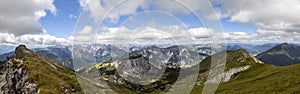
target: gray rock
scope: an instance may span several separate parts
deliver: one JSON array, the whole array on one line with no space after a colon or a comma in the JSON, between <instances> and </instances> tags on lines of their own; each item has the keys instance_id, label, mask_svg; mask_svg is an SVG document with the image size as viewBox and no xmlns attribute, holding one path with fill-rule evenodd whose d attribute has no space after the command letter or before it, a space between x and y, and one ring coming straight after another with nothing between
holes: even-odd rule
<instances>
[{"instance_id":1,"label":"gray rock","mask_svg":"<svg viewBox=\"0 0 300 94\"><path fill-rule=\"evenodd\" d=\"M38 90L37 89L37 85L35 83L31 83L27 81L29 75L27 69L16 67L15 68L13 61L12 63L12 58L5 63L5 70L4 74L0 77L2 79L0 83L1 83L0 87L4 89L0 90L0 94L2 93L7 94L36 94ZM17 65L20 66L20 65L21 64ZM16 60L19 61L21 60ZM22 62L21 63L22 65Z\"/></svg>"}]
</instances>

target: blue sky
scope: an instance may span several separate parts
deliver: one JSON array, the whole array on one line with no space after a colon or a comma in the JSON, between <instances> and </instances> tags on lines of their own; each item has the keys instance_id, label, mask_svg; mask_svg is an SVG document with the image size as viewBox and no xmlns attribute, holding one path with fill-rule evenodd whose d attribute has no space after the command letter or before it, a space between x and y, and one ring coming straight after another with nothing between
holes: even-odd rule
<instances>
[{"instance_id":1,"label":"blue sky","mask_svg":"<svg viewBox=\"0 0 300 94\"><path fill-rule=\"evenodd\" d=\"M44 28L45 29L46 29L49 34L59 37L66 38L74 31L75 23L76 25L77 18L71 18L68 16L73 15L74 15L78 17L82 9L79 4L78 0L55 0L54 3L57 9L58 10L56 15L48 15L40 19L40 22ZM48 14L50 14L49 11L48 12L47 10Z\"/></svg>"},{"instance_id":2,"label":"blue sky","mask_svg":"<svg viewBox=\"0 0 300 94\"><path fill-rule=\"evenodd\" d=\"M40 22L44 28L45 29L46 29L48 33L57 37L67 38L69 36L74 32L74 28L76 24L77 19L83 9L80 5L78 0L54 0L54 4L58 10L56 15L49 15L46 16L40 19ZM227 21L230 19L228 18L221 20L222 25L225 33L226 32L246 32L252 34L256 32L256 26L251 24L246 24L237 22L233 22ZM185 16L180 15L176 16L182 19L181 21L189 25L189 28L194 28L199 27L198 21L194 21L194 16L190 14L191 15L183 15ZM120 23L114 24L107 23L108 26L113 27L117 27L124 21L129 17L127 16L121 16L119 22ZM77 17L75 18L71 18L68 16L73 15ZM137 12L141 12L144 10L140 10ZM51 11L47 11L49 13Z\"/></svg>"}]
</instances>

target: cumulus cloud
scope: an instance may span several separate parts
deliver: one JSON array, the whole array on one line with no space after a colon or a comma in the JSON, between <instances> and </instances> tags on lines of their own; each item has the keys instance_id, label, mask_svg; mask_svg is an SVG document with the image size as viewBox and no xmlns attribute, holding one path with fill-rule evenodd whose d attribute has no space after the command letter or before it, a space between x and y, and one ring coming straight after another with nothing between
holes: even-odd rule
<instances>
[{"instance_id":1,"label":"cumulus cloud","mask_svg":"<svg viewBox=\"0 0 300 94\"><path fill-rule=\"evenodd\" d=\"M17 36L13 35L15 34L7 33L0 33L0 43L3 44L17 45L21 44L32 45L64 45L69 44L69 41L63 38L58 38L54 36L47 34L28 34Z\"/></svg>"},{"instance_id":2,"label":"cumulus cloud","mask_svg":"<svg viewBox=\"0 0 300 94\"><path fill-rule=\"evenodd\" d=\"M113 28L106 27L102 32L95 32L94 28L92 28L92 26L87 25L82 28L76 32L77 33L71 36L67 39L73 42L71 43L78 44L84 44L99 43L103 44L106 43L110 44L113 43L120 44L118 43L125 44L136 42L143 43L147 42L164 43L177 43L190 42L194 42L199 39L209 40L210 36L215 32L211 29L203 28L195 28L187 29L183 26L174 25L170 26L155 27L141 27L133 29L129 29L125 27L121 27Z\"/></svg>"},{"instance_id":3,"label":"cumulus cloud","mask_svg":"<svg viewBox=\"0 0 300 94\"><path fill-rule=\"evenodd\" d=\"M38 21L41 17L43 17L47 15L46 11L50 11L53 14L57 13L56 12L56 8L53 4L53 0L0 0L0 14L1 12L0 19L0 33L10 33L16 35L16 36L26 34L36 34L43 33L43 29L41 25Z\"/></svg>"},{"instance_id":4,"label":"cumulus cloud","mask_svg":"<svg viewBox=\"0 0 300 94\"><path fill-rule=\"evenodd\" d=\"M122 43L126 44L136 42L143 43L147 42L166 43L179 43L196 41L198 39L205 39L205 40L209 39L211 34L215 32L211 29L203 28L197 28L185 29L184 27L175 25L173 26L164 26L159 28L147 27L141 27L134 29L129 29L125 27L115 28L109 28L105 29L108 31L104 32L100 32L96 36L95 33L90 26L85 26L82 30L78 31L76 35L74 36L69 37L70 40L72 40L77 43L89 43L93 42L100 43L118 43L116 44Z\"/></svg>"},{"instance_id":5,"label":"cumulus cloud","mask_svg":"<svg viewBox=\"0 0 300 94\"><path fill-rule=\"evenodd\" d=\"M80 0L79 2L81 6L86 8L85 12L86 11L90 12L90 16L97 22L103 19L103 20L107 20L112 23L115 23L119 21L120 16L131 15L137 13L139 8L144 9L156 9L162 11L168 12L174 14L179 14L183 15L190 14L193 12L197 12L202 11L200 12L204 15L202 16L207 16L207 18L216 19L216 16L213 16L215 12L210 9L211 7L209 2L205 0L204 1L198 0L187 0L189 1L183 0L133 0ZM106 19L103 18L105 17Z\"/></svg>"},{"instance_id":6,"label":"cumulus cloud","mask_svg":"<svg viewBox=\"0 0 300 94\"><path fill-rule=\"evenodd\" d=\"M299 39L300 35L295 35L291 36L287 35L268 35L256 33L252 34L247 33L243 32L226 32L222 33L215 33L215 36L220 36L225 37L223 38L227 41L225 42L232 43L230 42L239 43L255 43L253 44L262 43L274 43L291 42L298 43L299 41ZM218 40L217 38L216 40Z\"/></svg>"},{"instance_id":7,"label":"cumulus cloud","mask_svg":"<svg viewBox=\"0 0 300 94\"><path fill-rule=\"evenodd\" d=\"M221 4L221 6L220 11L223 16L221 17L227 17L231 19L228 21L235 22L248 23L256 25L258 28L257 32L261 34L276 35L285 35L300 34L300 17L297 15L300 15L300 0L290 0L286 1L278 0L222 0L224 1L218 0L219 1L213 0L216 2L220 4Z\"/></svg>"},{"instance_id":8,"label":"cumulus cloud","mask_svg":"<svg viewBox=\"0 0 300 94\"><path fill-rule=\"evenodd\" d=\"M84 26L81 30L76 32L77 33L68 37L68 40L72 41L72 43L77 44L89 44L94 43L95 39L96 32L95 32L91 26L88 25Z\"/></svg>"},{"instance_id":9,"label":"cumulus cloud","mask_svg":"<svg viewBox=\"0 0 300 94\"><path fill-rule=\"evenodd\" d=\"M134 29L129 29L125 27L115 28L106 28L107 31L96 34L90 26L86 26L79 31L77 36L73 36L68 38L79 44L97 43L120 44L124 44L141 43L139 44L148 43L152 43L156 44L165 43L179 43L177 44L186 43L203 43L214 42L218 43L220 41L224 41L225 38L226 42L249 43L257 43L280 42L295 42L299 41L300 35L289 36L285 36L257 34L251 34L244 32L215 32L211 29L202 27L186 29L182 27L173 25L175 26L166 26L158 28L148 27L142 27ZM210 39L214 36L215 40Z\"/></svg>"},{"instance_id":10,"label":"cumulus cloud","mask_svg":"<svg viewBox=\"0 0 300 94\"><path fill-rule=\"evenodd\" d=\"M119 16L124 15L122 16L136 13L139 6L146 4L147 0L110 0L80 0L79 2L82 7L86 7L86 11L90 12L90 16L95 19L96 22L101 20L105 18L103 17L107 15L106 20L108 20L110 22L115 23L119 20ZM114 9L113 11L111 10ZM125 1L127 2L124 2ZM117 6L118 5L120 6Z\"/></svg>"},{"instance_id":11,"label":"cumulus cloud","mask_svg":"<svg viewBox=\"0 0 300 94\"><path fill-rule=\"evenodd\" d=\"M1 12L0 19L0 44L4 44L17 45L21 44L32 45L60 45L69 44L69 41L63 38L58 38L54 36L47 34L47 31L43 28L39 22L41 18L46 16L48 10L51 14L56 15L57 10L54 4L53 5L54 0L0 0L0 14Z\"/></svg>"}]
</instances>

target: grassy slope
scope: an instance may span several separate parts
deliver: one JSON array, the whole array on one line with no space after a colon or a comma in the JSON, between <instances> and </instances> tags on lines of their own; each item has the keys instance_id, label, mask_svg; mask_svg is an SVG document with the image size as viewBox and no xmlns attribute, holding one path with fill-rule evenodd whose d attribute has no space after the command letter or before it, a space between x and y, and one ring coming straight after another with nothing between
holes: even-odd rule
<instances>
[{"instance_id":1,"label":"grassy slope","mask_svg":"<svg viewBox=\"0 0 300 94\"><path fill-rule=\"evenodd\" d=\"M17 53L16 58L23 59L23 65L19 67L25 68L29 71L29 76L28 81L35 83L37 83L40 94L61 94L65 93L65 89L61 89L63 87L69 90L76 90L71 93L75 93L79 94L83 93L73 71L51 60L45 56L35 52L23 53L25 52L21 52ZM46 62L51 63L56 65L58 69L55 69ZM16 65L21 62L15 61L13 61L15 66Z\"/></svg>"},{"instance_id":2,"label":"grassy slope","mask_svg":"<svg viewBox=\"0 0 300 94\"><path fill-rule=\"evenodd\" d=\"M226 51L226 53L224 53L224 51L217 53L213 55L214 59L219 59L214 61L221 61L225 59L223 58L226 54L226 61L225 70L228 70L232 68L240 67L244 66L259 63L257 62L253 59L253 58L248 52L243 49L239 49L241 50L231 51ZM211 66L212 58L212 56L210 56L206 58L202 61L201 60L200 66L200 70L204 71L208 70ZM223 62L217 62L219 63L213 63L215 64L219 64ZM219 57L221 58L218 58ZM201 74L201 71L200 72Z\"/></svg>"},{"instance_id":3,"label":"grassy slope","mask_svg":"<svg viewBox=\"0 0 300 94\"><path fill-rule=\"evenodd\" d=\"M220 84L216 92L216 93L229 94L240 94L249 93L260 94L279 93L291 94L294 93L300 93L300 81L299 79L300 75L299 70L300 72L300 64L283 67L277 67L269 65L263 64L253 64L251 68L243 72L239 73L237 79L233 80L229 82L223 83ZM202 91L203 86L195 86L191 94L200 94L198 93Z\"/></svg>"}]
</instances>

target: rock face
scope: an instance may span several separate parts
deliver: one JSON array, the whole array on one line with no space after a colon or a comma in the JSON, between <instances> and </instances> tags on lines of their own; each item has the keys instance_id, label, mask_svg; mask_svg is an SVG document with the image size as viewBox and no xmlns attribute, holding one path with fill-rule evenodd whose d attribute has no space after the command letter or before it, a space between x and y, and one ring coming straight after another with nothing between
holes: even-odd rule
<instances>
[{"instance_id":1,"label":"rock face","mask_svg":"<svg viewBox=\"0 0 300 94\"><path fill-rule=\"evenodd\" d=\"M2 93L9 94L22 94L20 93L29 94L33 94L37 93L37 85L35 83L31 83L27 81L27 80L29 76L27 69L21 68L17 68L21 66L22 66L23 62L19 60L15 60L20 62L19 63L16 67L12 61L14 59L10 59L4 64L6 64L4 78L5 76L5 80L3 81L4 85L4 87Z\"/></svg>"},{"instance_id":2,"label":"rock face","mask_svg":"<svg viewBox=\"0 0 300 94\"><path fill-rule=\"evenodd\" d=\"M279 66L284 66L289 65L296 64L300 62L300 46L299 46L292 44L285 43L278 45L269 50L258 55L257 54L257 58L267 64L269 64Z\"/></svg>"},{"instance_id":3,"label":"rock face","mask_svg":"<svg viewBox=\"0 0 300 94\"><path fill-rule=\"evenodd\" d=\"M228 71L222 73L218 75L212 79L207 80L206 83L214 83L219 81L223 82L227 82L233 79L234 77L235 79L234 74L236 74L240 72L244 71L250 68L251 65L246 65L248 66L245 66L237 68L233 68Z\"/></svg>"},{"instance_id":4,"label":"rock face","mask_svg":"<svg viewBox=\"0 0 300 94\"><path fill-rule=\"evenodd\" d=\"M23 68L22 69L23 63L23 61L19 59L13 58L9 58L4 62L3 63L2 74L0 78L1 78L1 83L0 85L2 89L0 92L6 94L22 94L20 93L29 94L33 94L37 93L37 84L28 82L28 80L29 74L27 69ZM24 47L27 48L23 45L19 46L22 48ZM17 51L21 51L20 49Z\"/></svg>"}]
</instances>

